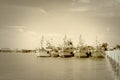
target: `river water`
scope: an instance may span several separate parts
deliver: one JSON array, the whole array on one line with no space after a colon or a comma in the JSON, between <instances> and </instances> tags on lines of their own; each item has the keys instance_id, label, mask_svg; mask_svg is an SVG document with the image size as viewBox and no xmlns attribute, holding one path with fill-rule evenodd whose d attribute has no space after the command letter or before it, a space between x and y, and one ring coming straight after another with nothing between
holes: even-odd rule
<instances>
[{"instance_id":1,"label":"river water","mask_svg":"<svg viewBox=\"0 0 120 80\"><path fill-rule=\"evenodd\" d=\"M112 74L109 66L106 60L107 59L101 59L83 58L58 58L51 58L53 57L46 58L40 57L36 57L36 54L30 53L31 54L15 53L0 53L0 80L114 80L114 77L113 79Z\"/></svg>"}]
</instances>

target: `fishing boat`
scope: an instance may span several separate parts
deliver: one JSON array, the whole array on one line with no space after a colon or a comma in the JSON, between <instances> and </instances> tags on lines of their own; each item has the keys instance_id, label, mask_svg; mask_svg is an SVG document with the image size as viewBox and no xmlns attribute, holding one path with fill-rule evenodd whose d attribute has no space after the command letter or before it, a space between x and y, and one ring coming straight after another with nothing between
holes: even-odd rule
<instances>
[{"instance_id":1,"label":"fishing boat","mask_svg":"<svg viewBox=\"0 0 120 80\"><path fill-rule=\"evenodd\" d=\"M75 57L82 58L87 58L92 57L92 55L93 47L91 46L80 46L74 55Z\"/></svg>"},{"instance_id":2,"label":"fishing boat","mask_svg":"<svg viewBox=\"0 0 120 80\"><path fill-rule=\"evenodd\" d=\"M76 52L74 55L75 57L80 58L88 58L88 57L85 51L78 51L80 52Z\"/></svg>"},{"instance_id":3,"label":"fishing boat","mask_svg":"<svg viewBox=\"0 0 120 80\"><path fill-rule=\"evenodd\" d=\"M95 58L104 58L105 56L105 51L103 50L104 49L98 48L94 50L92 54L92 57Z\"/></svg>"},{"instance_id":4,"label":"fishing boat","mask_svg":"<svg viewBox=\"0 0 120 80\"><path fill-rule=\"evenodd\" d=\"M106 43L102 43L104 44L100 45L97 39L97 36L96 39L96 49L93 51L92 56L95 58L104 58L105 56L105 50L107 50L107 48L108 44Z\"/></svg>"},{"instance_id":5,"label":"fishing boat","mask_svg":"<svg viewBox=\"0 0 120 80\"><path fill-rule=\"evenodd\" d=\"M78 46L75 52L74 56L78 58L88 58L87 50L87 46L83 45L83 42L81 36L80 34Z\"/></svg>"},{"instance_id":6,"label":"fishing boat","mask_svg":"<svg viewBox=\"0 0 120 80\"><path fill-rule=\"evenodd\" d=\"M41 43L41 49L36 50L37 56L38 57L50 57L52 55L50 53L52 49L51 50L49 42L47 42L47 47L44 48L43 46L44 36L42 36Z\"/></svg>"},{"instance_id":7,"label":"fishing boat","mask_svg":"<svg viewBox=\"0 0 120 80\"><path fill-rule=\"evenodd\" d=\"M54 47L52 48L51 57L59 57L59 55L62 51L61 47Z\"/></svg>"},{"instance_id":8,"label":"fishing boat","mask_svg":"<svg viewBox=\"0 0 120 80\"><path fill-rule=\"evenodd\" d=\"M59 56L63 58L68 57L73 57L74 56L73 51L74 50L67 49L69 50L66 49L62 51L59 55Z\"/></svg>"},{"instance_id":9,"label":"fishing boat","mask_svg":"<svg viewBox=\"0 0 120 80\"><path fill-rule=\"evenodd\" d=\"M49 51L43 49L43 51L41 48L41 50L37 52L37 57L50 57L51 56L49 52Z\"/></svg>"},{"instance_id":10,"label":"fishing boat","mask_svg":"<svg viewBox=\"0 0 120 80\"><path fill-rule=\"evenodd\" d=\"M51 57L59 57L59 52L55 50L54 49L51 53Z\"/></svg>"},{"instance_id":11,"label":"fishing boat","mask_svg":"<svg viewBox=\"0 0 120 80\"><path fill-rule=\"evenodd\" d=\"M81 39L81 34L79 40L78 46L79 44L77 51L76 49L76 53L74 55L75 57L82 58L87 58L91 57L98 58L103 58L105 54L104 51L100 45L97 44L99 43L96 36L96 48L95 48L91 46L87 46L83 45L83 43Z\"/></svg>"},{"instance_id":12,"label":"fishing boat","mask_svg":"<svg viewBox=\"0 0 120 80\"><path fill-rule=\"evenodd\" d=\"M63 58L68 57L73 57L74 55L74 53L73 53L75 49L73 48L73 44L71 40L70 38L70 40L66 40L66 36L65 36L62 50L59 54L59 56Z\"/></svg>"}]
</instances>

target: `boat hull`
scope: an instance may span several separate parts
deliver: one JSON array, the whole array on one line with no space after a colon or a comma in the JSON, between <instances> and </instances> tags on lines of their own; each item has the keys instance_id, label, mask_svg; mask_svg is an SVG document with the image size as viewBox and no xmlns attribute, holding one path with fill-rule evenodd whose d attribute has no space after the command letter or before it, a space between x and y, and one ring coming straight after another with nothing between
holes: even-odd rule
<instances>
[{"instance_id":1,"label":"boat hull","mask_svg":"<svg viewBox=\"0 0 120 80\"><path fill-rule=\"evenodd\" d=\"M87 52L77 52L79 53L75 53L74 56L78 58L88 58L87 54L85 53Z\"/></svg>"},{"instance_id":2,"label":"boat hull","mask_svg":"<svg viewBox=\"0 0 120 80\"><path fill-rule=\"evenodd\" d=\"M97 58L104 58L105 57L105 53L102 51L96 51L92 53L92 57Z\"/></svg>"},{"instance_id":3,"label":"boat hull","mask_svg":"<svg viewBox=\"0 0 120 80\"><path fill-rule=\"evenodd\" d=\"M72 57L75 55L68 52L63 52L58 55L63 58Z\"/></svg>"},{"instance_id":4,"label":"boat hull","mask_svg":"<svg viewBox=\"0 0 120 80\"><path fill-rule=\"evenodd\" d=\"M59 53L55 52L51 52L51 57L59 57Z\"/></svg>"},{"instance_id":5,"label":"boat hull","mask_svg":"<svg viewBox=\"0 0 120 80\"><path fill-rule=\"evenodd\" d=\"M45 51L37 53L37 57L50 57L51 56L49 52Z\"/></svg>"}]
</instances>

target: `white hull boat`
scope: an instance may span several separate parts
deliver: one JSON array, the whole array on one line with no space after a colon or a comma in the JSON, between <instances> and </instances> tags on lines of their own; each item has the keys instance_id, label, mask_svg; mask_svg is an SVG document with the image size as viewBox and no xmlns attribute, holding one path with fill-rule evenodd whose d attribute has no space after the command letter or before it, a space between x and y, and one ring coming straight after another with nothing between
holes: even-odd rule
<instances>
[{"instance_id":1,"label":"white hull boat","mask_svg":"<svg viewBox=\"0 0 120 80\"><path fill-rule=\"evenodd\" d=\"M42 51L37 53L37 57L50 57L51 56L49 52L47 51Z\"/></svg>"}]
</instances>

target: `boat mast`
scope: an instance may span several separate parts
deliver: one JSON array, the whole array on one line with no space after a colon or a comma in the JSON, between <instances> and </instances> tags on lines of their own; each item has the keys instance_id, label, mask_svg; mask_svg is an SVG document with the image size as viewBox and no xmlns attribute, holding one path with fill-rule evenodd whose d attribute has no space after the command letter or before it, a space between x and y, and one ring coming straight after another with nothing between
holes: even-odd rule
<instances>
[{"instance_id":1,"label":"boat mast","mask_svg":"<svg viewBox=\"0 0 120 80\"><path fill-rule=\"evenodd\" d=\"M79 39L78 47L81 47L83 44L82 40L82 36L80 34Z\"/></svg>"},{"instance_id":2,"label":"boat mast","mask_svg":"<svg viewBox=\"0 0 120 80\"><path fill-rule=\"evenodd\" d=\"M63 47L67 47L67 40L66 42L67 37L66 34L64 38L63 41L64 39Z\"/></svg>"},{"instance_id":3,"label":"boat mast","mask_svg":"<svg viewBox=\"0 0 120 80\"><path fill-rule=\"evenodd\" d=\"M82 45L81 36L80 34L79 39L79 46L81 46Z\"/></svg>"},{"instance_id":4,"label":"boat mast","mask_svg":"<svg viewBox=\"0 0 120 80\"><path fill-rule=\"evenodd\" d=\"M96 48L98 48L98 36L96 36Z\"/></svg>"},{"instance_id":5,"label":"boat mast","mask_svg":"<svg viewBox=\"0 0 120 80\"><path fill-rule=\"evenodd\" d=\"M43 49L43 46L44 36L42 36L41 41L41 49Z\"/></svg>"}]
</instances>

